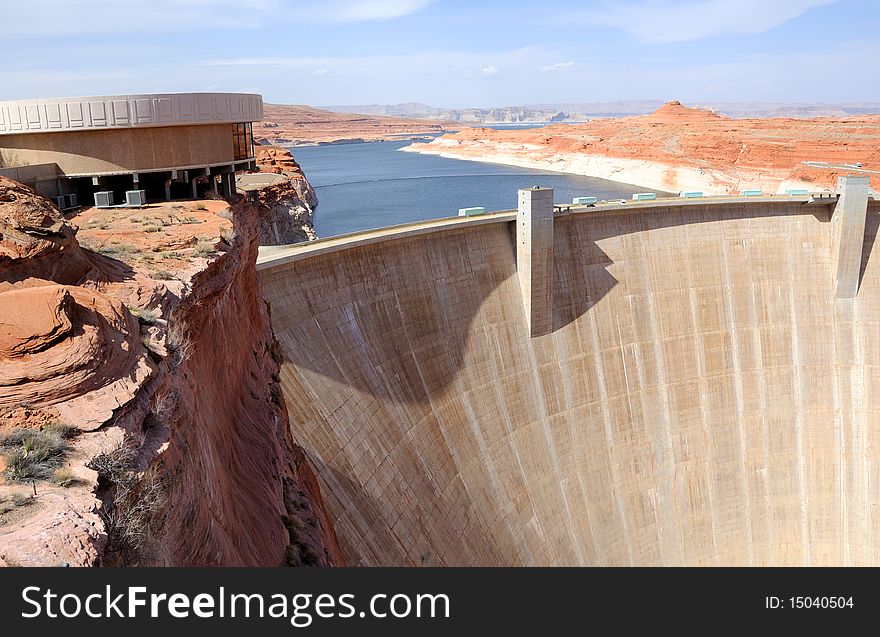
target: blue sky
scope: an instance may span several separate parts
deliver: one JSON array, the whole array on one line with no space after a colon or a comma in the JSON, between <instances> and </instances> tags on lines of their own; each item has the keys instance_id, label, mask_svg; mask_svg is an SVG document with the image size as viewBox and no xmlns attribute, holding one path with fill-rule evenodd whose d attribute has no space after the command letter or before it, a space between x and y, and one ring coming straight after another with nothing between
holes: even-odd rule
<instances>
[{"instance_id":1,"label":"blue sky","mask_svg":"<svg viewBox=\"0 0 880 637\"><path fill-rule=\"evenodd\" d=\"M320 105L419 102L448 107L650 99L679 99L686 103L730 101L811 102L880 101L880 0L625 0L565 1L469 0L0 0L0 38L4 43L0 99L96 94L178 91L255 91L271 102Z\"/></svg>"}]
</instances>

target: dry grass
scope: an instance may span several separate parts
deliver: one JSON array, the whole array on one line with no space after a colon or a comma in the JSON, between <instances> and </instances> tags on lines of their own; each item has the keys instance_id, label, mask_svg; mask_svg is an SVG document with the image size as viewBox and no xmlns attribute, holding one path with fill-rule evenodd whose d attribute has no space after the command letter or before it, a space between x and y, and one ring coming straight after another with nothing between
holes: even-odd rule
<instances>
[{"instance_id":1,"label":"dry grass","mask_svg":"<svg viewBox=\"0 0 880 637\"><path fill-rule=\"evenodd\" d=\"M160 269L153 273L154 278L161 280L173 280L177 277L173 273L169 271L164 269Z\"/></svg>"},{"instance_id":2,"label":"dry grass","mask_svg":"<svg viewBox=\"0 0 880 637\"><path fill-rule=\"evenodd\" d=\"M135 459L142 440L135 437L128 437L116 447L96 457L87 465L98 473L100 486L111 496L100 512L108 534L107 552L116 553L124 564L135 565L150 563L158 547L154 529L157 513L165 504L167 500L165 487L155 470L137 471L135 467Z\"/></svg>"},{"instance_id":3,"label":"dry grass","mask_svg":"<svg viewBox=\"0 0 880 637\"><path fill-rule=\"evenodd\" d=\"M199 257L205 258L209 256L215 252L215 247L212 241L208 240L199 240L196 244L194 250L195 255Z\"/></svg>"},{"instance_id":4,"label":"dry grass","mask_svg":"<svg viewBox=\"0 0 880 637\"><path fill-rule=\"evenodd\" d=\"M136 307L134 306L129 306L130 311L138 320L140 324L147 325L155 325L161 317L160 311L156 310Z\"/></svg>"},{"instance_id":5,"label":"dry grass","mask_svg":"<svg viewBox=\"0 0 880 637\"><path fill-rule=\"evenodd\" d=\"M189 359L192 355L194 346L192 340L181 325L177 322L170 320L169 327L166 337L166 348L169 353L169 358L172 368L177 367Z\"/></svg>"},{"instance_id":6,"label":"dry grass","mask_svg":"<svg viewBox=\"0 0 880 637\"><path fill-rule=\"evenodd\" d=\"M53 480L56 471L62 461L63 455L70 449L67 440L73 430L50 422L43 430L29 429L19 429L0 439L0 449L2 449L6 464L4 476L9 482L28 482L36 480Z\"/></svg>"},{"instance_id":7,"label":"dry grass","mask_svg":"<svg viewBox=\"0 0 880 637\"><path fill-rule=\"evenodd\" d=\"M52 480L61 487L68 488L76 485L82 482L73 472L69 467L61 467L56 469Z\"/></svg>"}]
</instances>

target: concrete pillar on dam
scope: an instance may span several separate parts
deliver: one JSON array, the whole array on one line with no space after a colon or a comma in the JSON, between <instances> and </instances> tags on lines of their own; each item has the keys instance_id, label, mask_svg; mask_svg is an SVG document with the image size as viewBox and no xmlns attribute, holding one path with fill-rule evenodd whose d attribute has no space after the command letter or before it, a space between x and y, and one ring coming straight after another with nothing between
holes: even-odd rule
<instances>
[{"instance_id":1,"label":"concrete pillar on dam","mask_svg":"<svg viewBox=\"0 0 880 637\"><path fill-rule=\"evenodd\" d=\"M553 303L553 237L554 233L553 218L553 189L536 188L518 190L517 243L517 269L530 336L534 337L550 333L553 325L552 307Z\"/></svg>"},{"instance_id":2,"label":"concrete pillar on dam","mask_svg":"<svg viewBox=\"0 0 880 637\"><path fill-rule=\"evenodd\" d=\"M858 291L865 229L867 206L870 187L869 178L863 177L846 176L838 178L838 189L840 196L832 216L833 228L833 265L835 276L835 298L856 298Z\"/></svg>"}]
</instances>

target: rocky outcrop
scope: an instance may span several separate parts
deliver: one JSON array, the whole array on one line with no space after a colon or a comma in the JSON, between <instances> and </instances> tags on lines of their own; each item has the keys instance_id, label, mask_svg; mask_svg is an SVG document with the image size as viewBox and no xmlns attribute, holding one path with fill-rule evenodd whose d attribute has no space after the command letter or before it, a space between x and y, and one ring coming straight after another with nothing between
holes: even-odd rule
<instances>
[{"instance_id":1,"label":"rocky outcrop","mask_svg":"<svg viewBox=\"0 0 880 637\"><path fill-rule=\"evenodd\" d=\"M87 288L46 283L32 287L16 288L0 294L0 359L4 360L0 373L0 407L50 402L63 420L76 423L76 429L87 431L95 429L112 418L114 412L127 404L156 370L141 341L138 322L122 302Z\"/></svg>"},{"instance_id":2,"label":"rocky outcrop","mask_svg":"<svg viewBox=\"0 0 880 637\"><path fill-rule=\"evenodd\" d=\"M0 290L8 289L12 284L29 279L44 279L62 283L78 282L92 270L93 264L86 254L78 248L74 237L75 229L64 219L53 205L41 197L37 197L27 186L0 176Z\"/></svg>"},{"instance_id":3,"label":"rocky outcrop","mask_svg":"<svg viewBox=\"0 0 880 637\"><path fill-rule=\"evenodd\" d=\"M559 125L523 130L470 129L438 138L430 143L410 145L408 151L592 176L667 191L700 190L708 194L723 194L758 188L769 193L783 193L792 187L819 191L835 189L837 176L850 172L839 165L861 163L868 168L880 166L880 116L872 115L832 118L794 119L731 119L709 111L686 107L674 100L648 115L615 119L598 119L585 124ZM872 174L872 188L880 190L880 175Z\"/></svg>"},{"instance_id":4,"label":"rocky outcrop","mask_svg":"<svg viewBox=\"0 0 880 637\"><path fill-rule=\"evenodd\" d=\"M343 562L307 457L291 437L278 381L278 358L255 270L259 208L239 198L231 207L220 201L176 204L139 211L82 211L79 231L46 200L24 186L0 178L0 437L32 430L72 432L53 477L43 476L23 484L0 464L0 565L331 565ZM77 237L101 253L83 249Z\"/></svg>"},{"instance_id":5,"label":"rocky outcrop","mask_svg":"<svg viewBox=\"0 0 880 637\"><path fill-rule=\"evenodd\" d=\"M156 393L152 417L164 433L150 446L163 445L158 462L168 486L169 505L159 515L157 544L163 549L156 562L164 564L223 565L340 564L337 545L306 459L290 438L286 411L278 384L278 362L273 357L275 346L254 266L257 248L255 208L242 203L235 207L237 241L230 250L193 278L191 291L173 311L169 331L176 362L167 384Z\"/></svg>"},{"instance_id":6,"label":"rocky outcrop","mask_svg":"<svg viewBox=\"0 0 880 637\"><path fill-rule=\"evenodd\" d=\"M257 160L261 173L278 174L282 178L257 190L259 205L259 225L258 229L260 245L281 245L317 239L313 225L313 211L318 202L317 195L288 149L273 146L257 146Z\"/></svg>"}]
</instances>

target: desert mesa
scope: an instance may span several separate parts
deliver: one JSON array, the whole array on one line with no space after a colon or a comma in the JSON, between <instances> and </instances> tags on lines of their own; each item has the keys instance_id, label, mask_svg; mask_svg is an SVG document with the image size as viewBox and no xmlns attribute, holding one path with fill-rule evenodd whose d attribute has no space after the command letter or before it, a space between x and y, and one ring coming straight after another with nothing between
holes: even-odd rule
<instances>
[{"instance_id":1,"label":"desert mesa","mask_svg":"<svg viewBox=\"0 0 880 637\"><path fill-rule=\"evenodd\" d=\"M864 115L844 117L733 119L709 110L688 107L672 100L649 115L598 119L582 124L557 124L536 129L502 130L475 128L444 135L428 143L414 143L404 149L411 152L591 176L672 192L695 190L710 194L734 194L748 189L782 194L791 189L807 189L811 191L834 191L838 177L858 171L870 177L872 189L880 189L880 172L861 169L880 164L880 115Z\"/></svg>"}]
</instances>

